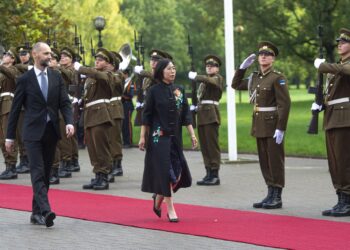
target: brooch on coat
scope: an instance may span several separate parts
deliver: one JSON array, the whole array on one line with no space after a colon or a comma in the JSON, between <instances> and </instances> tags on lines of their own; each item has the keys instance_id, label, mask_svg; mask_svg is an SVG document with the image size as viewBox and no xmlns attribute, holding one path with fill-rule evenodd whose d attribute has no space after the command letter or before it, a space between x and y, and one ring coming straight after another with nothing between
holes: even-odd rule
<instances>
[{"instance_id":1,"label":"brooch on coat","mask_svg":"<svg viewBox=\"0 0 350 250\"><path fill-rule=\"evenodd\" d=\"M154 131L152 135L153 139L153 143L158 143L159 139L159 138L161 135L160 127L158 127L157 130Z\"/></svg>"},{"instance_id":2,"label":"brooch on coat","mask_svg":"<svg viewBox=\"0 0 350 250\"><path fill-rule=\"evenodd\" d=\"M177 109L180 109L181 105L183 102L183 94L179 89L175 89L174 92L175 99L176 101L176 105Z\"/></svg>"}]
</instances>

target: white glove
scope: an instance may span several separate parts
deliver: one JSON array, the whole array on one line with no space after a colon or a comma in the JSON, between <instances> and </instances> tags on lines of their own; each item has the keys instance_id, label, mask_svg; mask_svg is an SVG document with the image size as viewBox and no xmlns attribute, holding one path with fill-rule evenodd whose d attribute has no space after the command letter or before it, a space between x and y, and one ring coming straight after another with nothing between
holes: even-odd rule
<instances>
[{"instance_id":1,"label":"white glove","mask_svg":"<svg viewBox=\"0 0 350 250\"><path fill-rule=\"evenodd\" d=\"M136 102L136 109L141 108L143 107L144 103Z\"/></svg>"},{"instance_id":2,"label":"white glove","mask_svg":"<svg viewBox=\"0 0 350 250\"><path fill-rule=\"evenodd\" d=\"M28 71L32 69L34 66L32 65L28 65Z\"/></svg>"},{"instance_id":3,"label":"white glove","mask_svg":"<svg viewBox=\"0 0 350 250\"><path fill-rule=\"evenodd\" d=\"M190 71L188 74L188 78L192 80L194 80L196 78L197 74L197 72Z\"/></svg>"},{"instance_id":4,"label":"white glove","mask_svg":"<svg viewBox=\"0 0 350 250\"><path fill-rule=\"evenodd\" d=\"M197 106L193 105L190 105L190 111L197 111Z\"/></svg>"},{"instance_id":5,"label":"white glove","mask_svg":"<svg viewBox=\"0 0 350 250\"><path fill-rule=\"evenodd\" d=\"M78 100L78 105L81 106L83 100L81 99Z\"/></svg>"},{"instance_id":6,"label":"white glove","mask_svg":"<svg viewBox=\"0 0 350 250\"><path fill-rule=\"evenodd\" d=\"M80 74L80 78L83 79L87 78L86 75L82 74Z\"/></svg>"},{"instance_id":7,"label":"white glove","mask_svg":"<svg viewBox=\"0 0 350 250\"><path fill-rule=\"evenodd\" d=\"M74 66L73 64L75 70L78 71L81 66L82 65L78 62L74 62Z\"/></svg>"},{"instance_id":8,"label":"white glove","mask_svg":"<svg viewBox=\"0 0 350 250\"><path fill-rule=\"evenodd\" d=\"M72 104L78 103L80 101L75 97L73 97Z\"/></svg>"},{"instance_id":9,"label":"white glove","mask_svg":"<svg viewBox=\"0 0 350 250\"><path fill-rule=\"evenodd\" d=\"M137 65L134 67L134 71L136 74L140 74L143 69L143 66L141 65Z\"/></svg>"},{"instance_id":10,"label":"white glove","mask_svg":"<svg viewBox=\"0 0 350 250\"><path fill-rule=\"evenodd\" d=\"M325 62L325 59L316 58L314 62L314 65L316 69L318 69L320 65L320 64Z\"/></svg>"},{"instance_id":11,"label":"white glove","mask_svg":"<svg viewBox=\"0 0 350 250\"><path fill-rule=\"evenodd\" d=\"M249 55L245 60L244 60L240 66L240 69L246 69L255 61L256 57L256 55L254 54Z\"/></svg>"},{"instance_id":12,"label":"white glove","mask_svg":"<svg viewBox=\"0 0 350 250\"><path fill-rule=\"evenodd\" d=\"M281 144L283 140L284 135L284 131L277 129L276 128L273 138L276 138L276 142L277 144Z\"/></svg>"},{"instance_id":13,"label":"white glove","mask_svg":"<svg viewBox=\"0 0 350 250\"><path fill-rule=\"evenodd\" d=\"M322 105L318 105L318 104L314 102L315 103L312 103L311 109L312 111L316 110L321 111L322 109Z\"/></svg>"}]
</instances>

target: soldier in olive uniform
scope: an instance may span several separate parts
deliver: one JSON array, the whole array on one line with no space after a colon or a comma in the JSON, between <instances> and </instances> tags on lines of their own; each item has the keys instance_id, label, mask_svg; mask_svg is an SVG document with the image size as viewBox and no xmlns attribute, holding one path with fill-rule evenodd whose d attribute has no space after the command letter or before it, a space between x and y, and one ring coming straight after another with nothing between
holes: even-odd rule
<instances>
[{"instance_id":1,"label":"soldier in olive uniform","mask_svg":"<svg viewBox=\"0 0 350 250\"><path fill-rule=\"evenodd\" d=\"M112 170L111 174L114 176L123 176L123 171L121 162L123 157L122 150L122 123L124 118L124 114L122 100L124 78L121 71L119 71L119 63L123 60L121 56L116 52L112 52L114 56L114 63L110 65L112 66L111 71L114 72L114 79L112 83L112 97L110 101L110 105L109 107L111 115L114 120L114 124L110 131L111 133L111 145L112 166Z\"/></svg>"},{"instance_id":2,"label":"soldier in olive uniform","mask_svg":"<svg viewBox=\"0 0 350 250\"><path fill-rule=\"evenodd\" d=\"M74 65L74 67L79 73L87 76L84 89L84 123L86 143L90 159L95 176L89 184L83 185L83 189L88 189L101 190L109 188L108 175L111 171L111 165L112 161L110 149L110 130L114 123L113 119L109 111L110 100L112 97L112 86L114 79L114 73L108 69L110 64L113 63L113 57L109 51L103 48L99 48L95 56L95 68L82 67L77 61Z\"/></svg>"},{"instance_id":3,"label":"soldier in olive uniform","mask_svg":"<svg viewBox=\"0 0 350 250\"><path fill-rule=\"evenodd\" d=\"M18 166L16 168L17 173L29 173L28 160L27 154L22 139L22 129L24 113L23 107L20 113L19 119L17 127L17 138L19 154L20 161ZM21 46L20 46L16 48L19 56L20 62L20 63L15 65L15 66L21 73L21 74L25 73L28 69L28 67L32 67L32 62L30 54L31 47Z\"/></svg>"},{"instance_id":4,"label":"soldier in olive uniform","mask_svg":"<svg viewBox=\"0 0 350 250\"><path fill-rule=\"evenodd\" d=\"M0 180L12 179L16 179L17 177L16 167L18 151L16 145L13 152L9 153L6 150L5 145L6 133L7 129L8 117L10 112L16 86L15 82L16 78L20 74L18 70L14 67L14 64L19 62L19 58L17 54L14 49L9 49L3 57L2 65L0 65L0 121L1 125L0 138L1 148L3 155L5 161L6 167L5 171L0 174Z\"/></svg>"},{"instance_id":5,"label":"soldier in olive uniform","mask_svg":"<svg viewBox=\"0 0 350 250\"><path fill-rule=\"evenodd\" d=\"M124 148L128 148L132 146L132 139L133 135L132 130L132 124L131 119L134 108L134 105L132 100L134 95L134 92L135 84L133 75L130 75L132 70L131 67L129 67L122 72L125 79L124 86L124 90L122 98L124 113L124 118L122 128L123 142L123 146Z\"/></svg>"},{"instance_id":6,"label":"soldier in olive uniform","mask_svg":"<svg viewBox=\"0 0 350 250\"><path fill-rule=\"evenodd\" d=\"M219 102L222 96L224 85L224 79L219 73L219 68L221 65L221 59L215 55L209 55L204 58L204 63L206 67L206 71L207 75L198 75L197 72L189 72L188 76L190 79L200 83L198 90L197 126L200 145L206 171L206 175L201 181L197 181L197 185L204 185L209 186L216 185L220 185L219 172L221 159L221 155L219 143L219 127L221 123L219 108Z\"/></svg>"},{"instance_id":7,"label":"soldier in olive uniform","mask_svg":"<svg viewBox=\"0 0 350 250\"><path fill-rule=\"evenodd\" d=\"M256 137L260 166L265 182L268 187L268 194L262 201L253 204L253 208L260 208L273 209L282 207L282 201L281 196L285 183L285 166L284 161L285 157L283 136L286 129L291 104L286 77L273 69L273 65L275 58L278 54L278 50L276 46L270 42L261 42L259 45L259 62L260 70L253 72L247 79L243 79L247 68L254 62L257 55L253 54L247 57L236 72L232 81L232 88L239 90L249 90L250 101L254 106L251 135Z\"/></svg>"},{"instance_id":8,"label":"soldier in olive uniform","mask_svg":"<svg viewBox=\"0 0 350 250\"><path fill-rule=\"evenodd\" d=\"M321 215L339 217L346 216L350 216L350 154L347 146L350 140L350 29L341 28L340 35L336 40L338 43L338 52L340 59L340 63L326 63L324 59L315 59L315 67L318 68L319 73L327 73L327 79L325 91L324 105L320 106L315 103L312 106L312 110L324 110L324 121L323 125L325 130L326 144L328 160L329 170L334 188L338 197L338 202L333 208L323 211Z\"/></svg>"}]
</instances>

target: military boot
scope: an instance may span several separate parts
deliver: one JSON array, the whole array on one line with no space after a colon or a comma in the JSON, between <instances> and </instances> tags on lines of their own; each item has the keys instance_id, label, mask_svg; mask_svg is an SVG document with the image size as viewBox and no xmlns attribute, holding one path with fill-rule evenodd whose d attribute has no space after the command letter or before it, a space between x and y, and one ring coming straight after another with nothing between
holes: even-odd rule
<instances>
[{"instance_id":1,"label":"military boot","mask_svg":"<svg viewBox=\"0 0 350 250\"><path fill-rule=\"evenodd\" d=\"M108 175L108 182L110 183L114 183L115 182L115 178L111 173L109 174Z\"/></svg>"},{"instance_id":2,"label":"military boot","mask_svg":"<svg viewBox=\"0 0 350 250\"><path fill-rule=\"evenodd\" d=\"M109 189L108 176L108 174L100 173L99 173L97 177L97 181L96 182L93 186L93 189L96 190L104 190Z\"/></svg>"},{"instance_id":3,"label":"military boot","mask_svg":"<svg viewBox=\"0 0 350 250\"><path fill-rule=\"evenodd\" d=\"M95 178L92 178L90 183L88 184L83 185L83 189L93 189L94 186L97 182L99 173L96 173L95 176Z\"/></svg>"},{"instance_id":4,"label":"military boot","mask_svg":"<svg viewBox=\"0 0 350 250\"><path fill-rule=\"evenodd\" d=\"M216 170L209 170L209 176L202 184L198 184L200 185L209 186L220 185L220 181L218 173L218 169L214 169Z\"/></svg>"},{"instance_id":5,"label":"military boot","mask_svg":"<svg viewBox=\"0 0 350 250\"><path fill-rule=\"evenodd\" d=\"M272 186L268 186L268 191L267 195L261 202L253 203L253 207L256 208L262 208L264 203L266 203L272 196L273 191L273 187Z\"/></svg>"},{"instance_id":6,"label":"military boot","mask_svg":"<svg viewBox=\"0 0 350 250\"><path fill-rule=\"evenodd\" d=\"M80 165L78 159L72 159L70 163L71 167L71 172L79 172L80 170Z\"/></svg>"},{"instance_id":7,"label":"military boot","mask_svg":"<svg viewBox=\"0 0 350 250\"><path fill-rule=\"evenodd\" d=\"M120 159L113 162L114 163L112 167L112 173L110 173L114 176L123 176L123 171L121 163L122 160Z\"/></svg>"},{"instance_id":8,"label":"military boot","mask_svg":"<svg viewBox=\"0 0 350 250\"><path fill-rule=\"evenodd\" d=\"M19 173L29 173L30 171L28 164L28 160L27 156L21 156L20 158L20 162L16 167L16 172Z\"/></svg>"},{"instance_id":9,"label":"military boot","mask_svg":"<svg viewBox=\"0 0 350 250\"><path fill-rule=\"evenodd\" d=\"M14 164L10 164L6 163L6 167L5 171L3 171L0 175L0 180L16 179L18 178L16 170L16 165Z\"/></svg>"},{"instance_id":10,"label":"military boot","mask_svg":"<svg viewBox=\"0 0 350 250\"><path fill-rule=\"evenodd\" d=\"M201 181L197 181L197 185L203 185L204 182L209 178L210 174L209 168L207 167L205 167L206 171L206 174Z\"/></svg>"},{"instance_id":11,"label":"military boot","mask_svg":"<svg viewBox=\"0 0 350 250\"><path fill-rule=\"evenodd\" d=\"M278 187L272 187L273 189L271 198L269 199L264 203L263 202L262 208L267 209L274 209L281 208L282 206L282 201L281 196L282 192L282 188Z\"/></svg>"},{"instance_id":12,"label":"military boot","mask_svg":"<svg viewBox=\"0 0 350 250\"><path fill-rule=\"evenodd\" d=\"M341 217L350 216L350 195L342 192L340 192L340 197L339 206L331 211L331 216L337 217Z\"/></svg>"},{"instance_id":13,"label":"military boot","mask_svg":"<svg viewBox=\"0 0 350 250\"><path fill-rule=\"evenodd\" d=\"M72 177L72 173L69 170L69 165L68 167L69 162L64 160L60 162L60 168L59 166L58 174L59 178L68 178Z\"/></svg>"},{"instance_id":14,"label":"military boot","mask_svg":"<svg viewBox=\"0 0 350 250\"><path fill-rule=\"evenodd\" d=\"M52 185L59 184L60 182L58 174L58 168L51 168L50 178L49 181L50 185Z\"/></svg>"},{"instance_id":15,"label":"military boot","mask_svg":"<svg viewBox=\"0 0 350 250\"><path fill-rule=\"evenodd\" d=\"M338 200L337 204L330 209L329 209L322 211L322 215L325 216L332 216L332 211L338 208L340 203L340 192L338 191L336 192L338 199Z\"/></svg>"}]
</instances>

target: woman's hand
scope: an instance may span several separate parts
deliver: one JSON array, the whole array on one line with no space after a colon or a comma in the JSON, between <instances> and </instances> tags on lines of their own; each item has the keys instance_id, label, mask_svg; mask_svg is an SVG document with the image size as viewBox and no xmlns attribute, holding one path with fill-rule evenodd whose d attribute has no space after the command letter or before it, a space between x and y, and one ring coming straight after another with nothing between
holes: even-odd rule
<instances>
[{"instance_id":1,"label":"woman's hand","mask_svg":"<svg viewBox=\"0 0 350 250\"><path fill-rule=\"evenodd\" d=\"M195 135L193 135L192 137L191 135L192 149L193 149L197 148L198 144L198 143L197 139Z\"/></svg>"},{"instance_id":2,"label":"woman's hand","mask_svg":"<svg viewBox=\"0 0 350 250\"><path fill-rule=\"evenodd\" d=\"M145 138L144 137L140 137L139 144L138 145L140 150L143 151L145 150Z\"/></svg>"}]
</instances>

